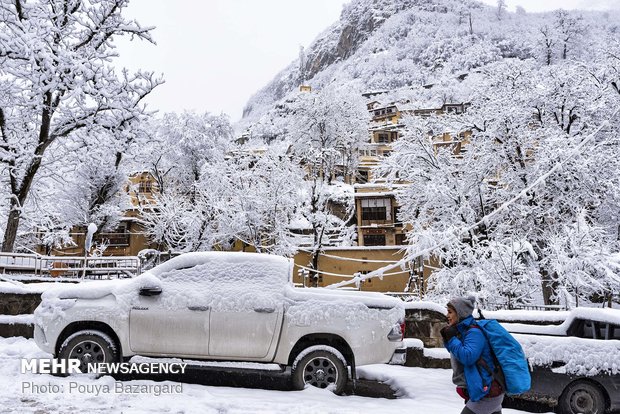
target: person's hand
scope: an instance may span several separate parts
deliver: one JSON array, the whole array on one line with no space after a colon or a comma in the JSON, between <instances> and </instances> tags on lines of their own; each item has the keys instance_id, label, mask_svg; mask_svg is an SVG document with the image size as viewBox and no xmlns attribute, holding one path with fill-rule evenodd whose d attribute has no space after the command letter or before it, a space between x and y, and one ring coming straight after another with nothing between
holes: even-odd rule
<instances>
[{"instance_id":1,"label":"person's hand","mask_svg":"<svg viewBox=\"0 0 620 414\"><path fill-rule=\"evenodd\" d=\"M446 326L440 330L440 333L443 339L445 345L451 338L457 336L458 332L457 328L453 325L448 325Z\"/></svg>"}]
</instances>

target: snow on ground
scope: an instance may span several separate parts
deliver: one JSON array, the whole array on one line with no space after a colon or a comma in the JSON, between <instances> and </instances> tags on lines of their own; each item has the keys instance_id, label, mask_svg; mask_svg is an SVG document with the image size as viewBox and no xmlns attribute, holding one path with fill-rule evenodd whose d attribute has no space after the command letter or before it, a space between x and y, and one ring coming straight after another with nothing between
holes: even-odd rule
<instances>
[{"instance_id":1,"label":"snow on ground","mask_svg":"<svg viewBox=\"0 0 620 414\"><path fill-rule=\"evenodd\" d=\"M0 338L0 406L5 413L39 413L44 414L74 412L103 413L216 413L220 414L263 413L386 413L403 412L433 414L459 413L463 406L462 400L457 396L451 383L451 370L427 369L385 365L374 365L358 368L361 377L385 381L399 390L400 398L393 400L355 396L337 396L328 391L311 388L301 391L281 391L213 386L144 380L118 382L108 375L97 379L83 375L63 378L42 374L20 374L21 358L45 358L50 356L39 350L32 339L15 338ZM181 393L156 395L156 386L181 386ZM115 393L117 384L125 387L130 385L142 387L142 393ZM42 386L57 387L55 392L42 392ZM503 414L515 414L521 411L504 408ZM28 391L35 386L39 386L39 392ZM105 393L105 386L111 390Z\"/></svg>"}]
</instances>

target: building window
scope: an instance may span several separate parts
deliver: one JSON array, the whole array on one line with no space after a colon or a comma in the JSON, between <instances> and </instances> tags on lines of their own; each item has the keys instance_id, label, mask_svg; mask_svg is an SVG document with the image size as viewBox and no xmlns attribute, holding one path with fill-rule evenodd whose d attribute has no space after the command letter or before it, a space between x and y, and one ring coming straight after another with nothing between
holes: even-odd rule
<instances>
[{"instance_id":1,"label":"building window","mask_svg":"<svg viewBox=\"0 0 620 414\"><path fill-rule=\"evenodd\" d=\"M361 183L367 183L369 179L369 171L367 170L358 170L358 182Z\"/></svg>"},{"instance_id":2,"label":"building window","mask_svg":"<svg viewBox=\"0 0 620 414\"><path fill-rule=\"evenodd\" d=\"M368 234L364 234L363 238L364 242L364 246L385 246L386 244L386 239L385 235Z\"/></svg>"},{"instance_id":3,"label":"building window","mask_svg":"<svg viewBox=\"0 0 620 414\"><path fill-rule=\"evenodd\" d=\"M123 222L113 232L109 233L99 233L94 236L95 242L102 244L106 244L111 247L120 246L129 246L129 241L130 235L127 222Z\"/></svg>"},{"instance_id":4,"label":"building window","mask_svg":"<svg viewBox=\"0 0 620 414\"><path fill-rule=\"evenodd\" d=\"M380 221L391 220L391 200L386 198L382 199L362 199L361 202L362 216L362 220L366 220L371 221L376 220Z\"/></svg>"},{"instance_id":5,"label":"building window","mask_svg":"<svg viewBox=\"0 0 620 414\"><path fill-rule=\"evenodd\" d=\"M390 142L388 133L379 133L377 136L377 142L380 143L388 143Z\"/></svg>"},{"instance_id":6,"label":"building window","mask_svg":"<svg viewBox=\"0 0 620 414\"><path fill-rule=\"evenodd\" d=\"M375 157L377 156L377 150L375 149L360 149L359 152L360 156Z\"/></svg>"},{"instance_id":7,"label":"building window","mask_svg":"<svg viewBox=\"0 0 620 414\"><path fill-rule=\"evenodd\" d=\"M407 243L407 241L406 234L395 234L395 244L399 246L406 245Z\"/></svg>"},{"instance_id":8,"label":"building window","mask_svg":"<svg viewBox=\"0 0 620 414\"><path fill-rule=\"evenodd\" d=\"M395 227L402 227L403 225L403 223L399 220L398 216L399 212L399 207L397 206L396 205L393 209L393 215L395 223L394 222Z\"/></svg>"},{"instance_id":9,"label":"building window","mask_svg":"<svg viewBox=\"0 0 620 414\"><path fill-rule=\"evenodd\" d=\"M138 192L141 194L151 194L153 191L153 185L152 181L148 180L143 180L145 181L140 181L138 187Z\"/></svg>"}]
</instances>

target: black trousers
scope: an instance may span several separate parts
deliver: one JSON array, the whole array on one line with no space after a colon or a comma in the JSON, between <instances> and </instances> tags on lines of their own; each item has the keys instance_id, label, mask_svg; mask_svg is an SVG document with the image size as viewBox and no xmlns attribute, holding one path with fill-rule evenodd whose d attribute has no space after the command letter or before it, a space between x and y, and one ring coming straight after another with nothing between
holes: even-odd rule
<instances>
[{"instance_id":1,"label":"black trousers","mask_svg":"<svg viewBox=\"0 0 620 414\"><path fill-rule=\"evenodd\" d=\"M476 414L476 413L467 407L463 407L465 408L461 411L461 414ZM500 414L502 413L501 410L493 413L491 414Z\"/></svg>"}]
</instances>

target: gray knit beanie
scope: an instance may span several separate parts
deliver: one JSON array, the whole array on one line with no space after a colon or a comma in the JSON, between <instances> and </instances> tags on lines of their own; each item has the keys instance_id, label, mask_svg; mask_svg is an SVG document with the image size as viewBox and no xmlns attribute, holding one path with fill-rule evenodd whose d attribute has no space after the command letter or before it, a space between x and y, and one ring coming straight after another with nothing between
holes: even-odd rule
<instances>
[{"instance_id":1,"label":"gray knit beanie","mask_svg":"<svg viewBox=\"0 0 620 414\"><path fill-rule=\"evenodd\" d=\"M475 305L476 298L473 296L468 296L466 297L459 297L451 299L448 303L448 306L453 308L456 312L460 321L472 315Z\"/></svg>"}]
</instances>

